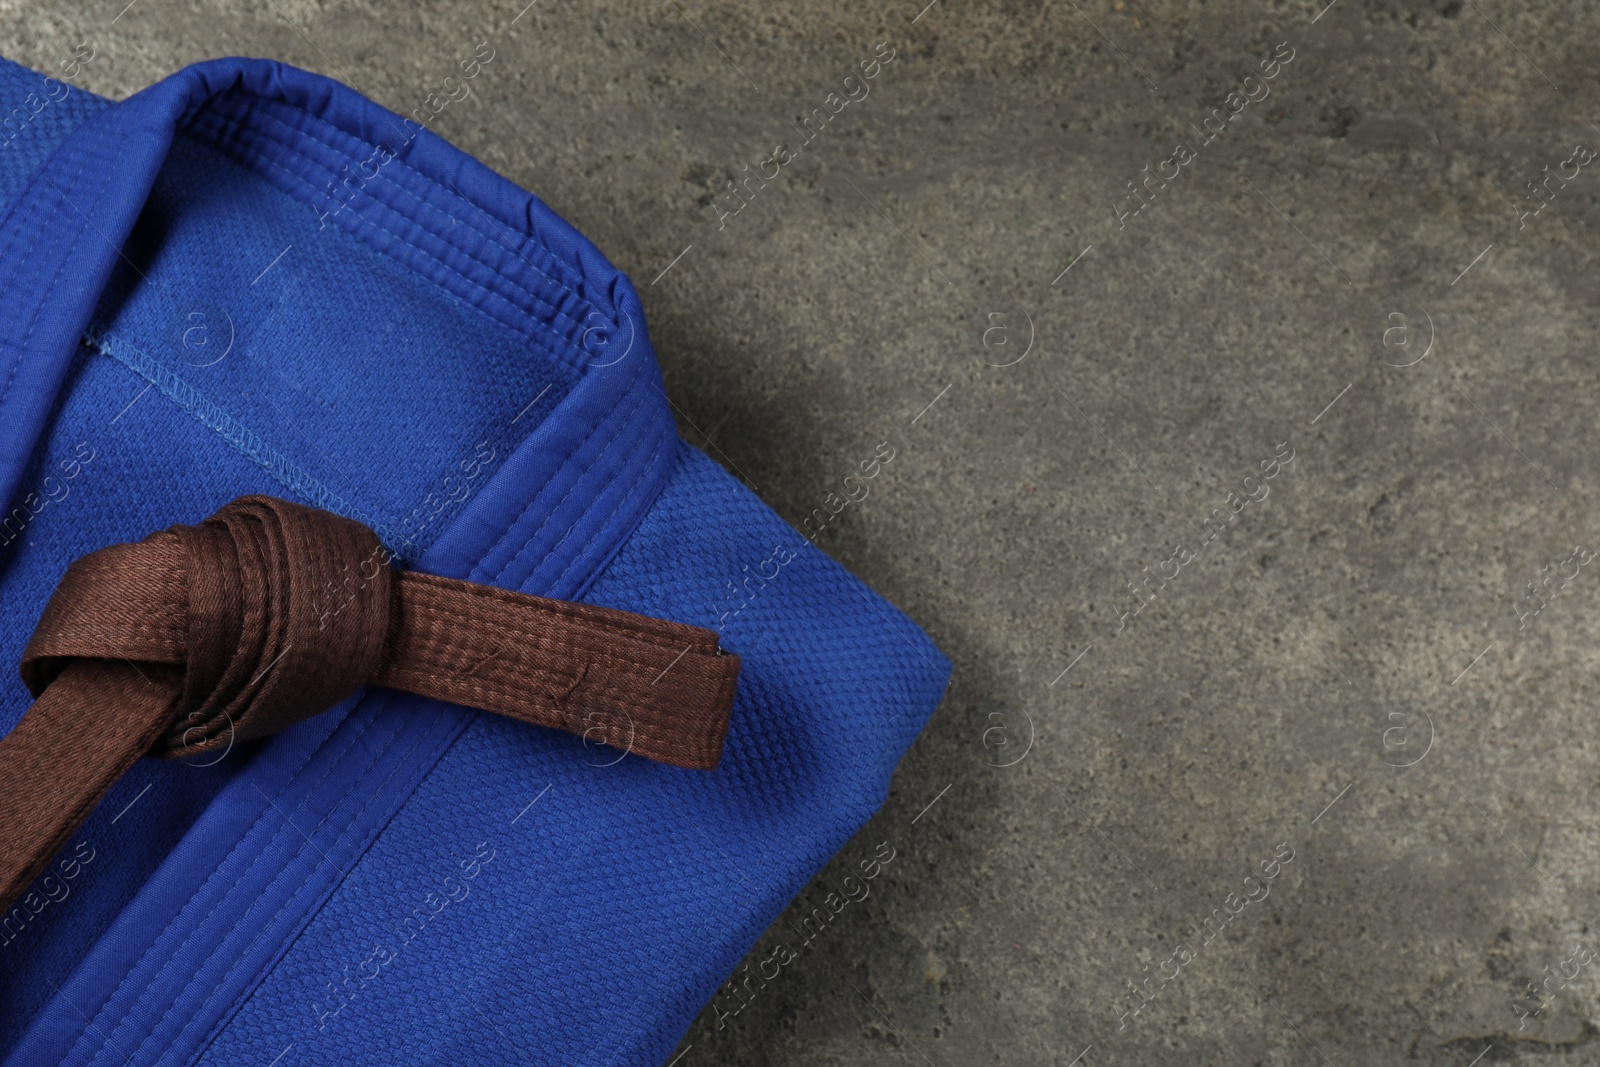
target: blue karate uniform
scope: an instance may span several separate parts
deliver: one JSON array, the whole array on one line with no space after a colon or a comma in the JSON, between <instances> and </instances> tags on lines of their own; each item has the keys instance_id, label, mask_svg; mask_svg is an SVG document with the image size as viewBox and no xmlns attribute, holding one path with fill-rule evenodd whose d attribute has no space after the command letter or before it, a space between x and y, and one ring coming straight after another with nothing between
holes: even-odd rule
<instances>
[{"instance_id":1,"label":"blue karate uniform","mask_svg":"<svg viewBox=\"0 0 1600 1067\"><path fill-rule=\"evenodd\" d=\"M0 926L0 1054L6 1067L172 1064L659 1064L768 923L883 802L892 768L939 701L950 666L924 634L702 454L679 440L634 286L543 203L424 129L335 82L274 62L228 59L194 65L118 104L0 60L0 502L0 664L15 664L55 584L74 557L178 523L196 523L239 495L264 492L362 520L410 567L535 594L598 604L714 629L744 663L720 769L702 773L651 763L571 736L393 691L370 689L282 734L191 761L140 761ZM30 700L14 671L0 682L0 733L16 725Z\"/></svg>"}]
</instances>

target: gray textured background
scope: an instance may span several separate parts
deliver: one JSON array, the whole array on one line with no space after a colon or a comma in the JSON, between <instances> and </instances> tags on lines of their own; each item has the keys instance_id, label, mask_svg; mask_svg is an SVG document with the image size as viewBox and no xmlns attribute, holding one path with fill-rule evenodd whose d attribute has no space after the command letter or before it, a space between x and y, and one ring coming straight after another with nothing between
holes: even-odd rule
<instances>
[{"instance_id":1,"label":"gray textured background","mask_svg":"<svg viewBox=\"0 0 1600 1067\"><path fill-rule=\"evenodd\" d=\"M231 52L275 57L341 78L401 113L421 105L476 42L496 33L496 57L434 129L543 197L638 282L683 431L797 523L883 440L897 457L818 542L923 624L957 664L948 698L903 764L885 810L801 898L808 908L881 840L898 858L809 951L722 1028L706 1013L687 1035L680 1064L1341 1064L1600 1063L1600 963L1583 959L1600 932L1593 616L1600 566L1561 566L1581 543L1597 547L1594 337L1600 314L1595 166L1585 167L1538 212L1526 186L1600 140L1595 8L1579 2L1324 0L1113 0L834 4L415 2L32 0L0 3L0 52L46 70L93 41L81 85L120 97L189 62ZM897 58L724 229L712 206L883 40ZM1296 458L1119 633L1127 582L1155 571L1282 441ZM1193 128L1283 41L1295 57L1210 145ZM1295 856L1209 945L1192 931L1283 843ZM1127 185L1182 141L1198 156L1134 218ZM1170 971L1179 944L1194 954L1136 1016L1127 983ZM1560 596L1519 627L1528 584L1543 574ZM1541 1003L1527 984L1577 969Z\"/></svg>"}]
</instances>

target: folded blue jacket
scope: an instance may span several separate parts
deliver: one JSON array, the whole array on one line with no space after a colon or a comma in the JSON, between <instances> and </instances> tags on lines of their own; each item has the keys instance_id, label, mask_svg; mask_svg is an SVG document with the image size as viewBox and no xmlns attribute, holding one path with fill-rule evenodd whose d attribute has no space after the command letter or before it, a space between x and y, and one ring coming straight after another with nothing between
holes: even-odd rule
<instances>
[{"instance_id":1,"label":"folded blue jacket","mask_svg":"<svg viewBox=\"0 0 1600 1067\"><path fill-rule=\"evenodd\" d=\"M15 664L51 592L74 557L205 516L244 493L269 493L367 523L409 567L544 596L599 604L712 629L743 664L721 767L708 773L656 764L565 734L375 687L276 736L201 760L139 762L0 925L0 1054L6 1067L173 1064L659 1064L760 933L884 800L892 768L939 701L950 667L922 632L695 449L679 441L633 285L541 202L425 130L334 82L273 62L229 58L192 66L118 104L0 60L0 500L0 665ZM30 696L12 669L0 683L0 733L20 720Z\"/></svg>"}]
</instances>

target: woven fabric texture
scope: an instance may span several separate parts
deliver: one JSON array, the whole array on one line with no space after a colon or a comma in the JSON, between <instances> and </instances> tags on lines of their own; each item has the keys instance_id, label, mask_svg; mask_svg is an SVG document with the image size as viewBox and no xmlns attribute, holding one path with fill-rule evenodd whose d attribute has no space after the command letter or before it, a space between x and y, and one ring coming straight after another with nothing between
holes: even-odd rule
<instances>
[{"instance_id":1,"label":"woven fabric texture","mask_svg":"<svg viewBox=\"0 0 1600 1067\"><path fill-rule=\"evenodd\" d=\"M594 604L711 629L743 663L719 769L686 771L436 700L377 689L216 761L142 761L116 786L14 912L0 917L0 1056L5 1064L645 1064L661 1062L730 969L797 891L883 802L893 766L939 701L950 666L916 626L809 543L704 455L678 441L633 285L545 205L447 144L329 80L260 60L198 64L114 107L74 89L42 109L0 154L0 276L17 280L0 326L0 486L16 486L0 532L0 661L15 663L47 597L72 559L263 492L359 519L419 570L535 595ZM40 90L42 77L0 62L0 102ZM30 700L17 678L0 683L0 730L14 726Z\"/></svg>"}]
</instances>

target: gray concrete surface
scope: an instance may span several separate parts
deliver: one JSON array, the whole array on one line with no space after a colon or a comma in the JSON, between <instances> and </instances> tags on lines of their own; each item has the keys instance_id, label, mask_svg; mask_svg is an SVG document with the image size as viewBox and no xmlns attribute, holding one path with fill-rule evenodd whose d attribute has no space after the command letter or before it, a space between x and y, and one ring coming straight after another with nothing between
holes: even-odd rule
<instances>
[{"instance_id":1,"label":"gray concrete surface","mask_svg":"<svg viewBox=\"0 0 1600 1067\"><path fill-rule=\"evenodd\" d=\"M733 1019L706 1012L686 1037L681 1066L831 1064L1600 1064L1600 888L1596 697L1600 460L1591 449L1600 374L1590 353L1600 318L1596 173L1574 148L1600 149L1595 7L1495 0L1269 0L811 4L472 2L10 0L0 4L0 52L45 69L92 40L84 87L119 97L190 61L230 52L273 56L341 78L400 112L419 106L477 40L498 33L496 58L435 128L546 199L638 281L683 430L796 522L881 440L899 450L885 476L819 542L926 626L957 664L951 693L899 770L887 808L801 899L808 903L882 840L898 852L871 895ZM896 58L735 216L726 183L752 170L884 40ZM1544 578L1552 601L1534 616L1527 584ZM1136 616L1128 584L1156 574Z\"/></svg>"}]
</instances>

